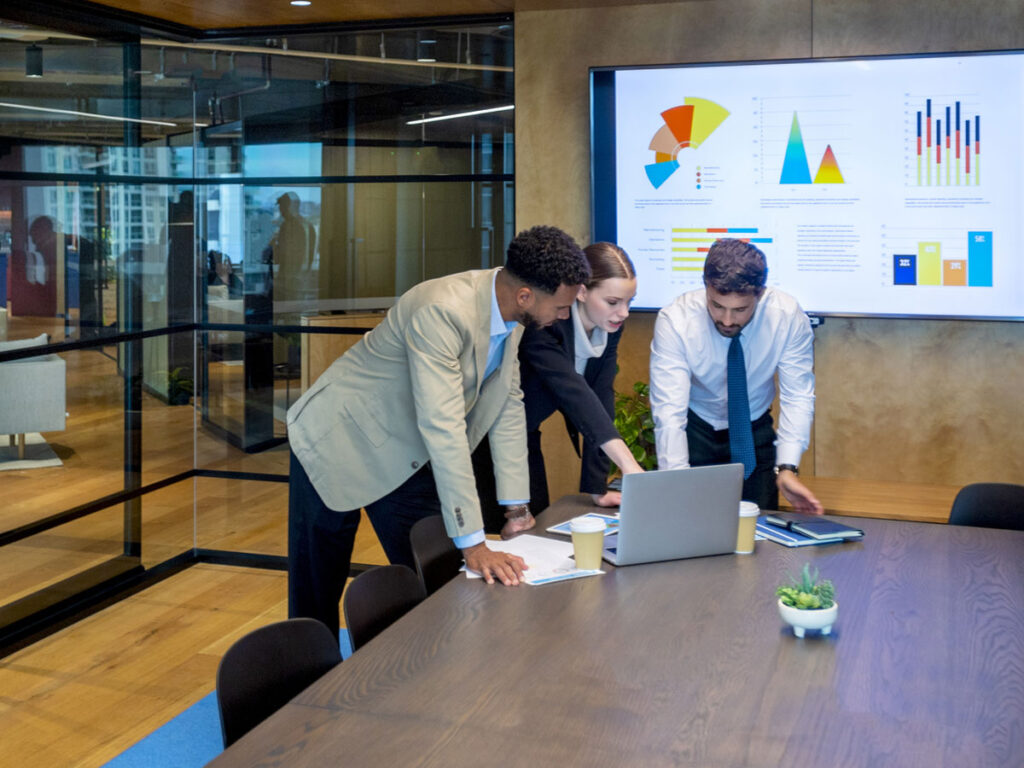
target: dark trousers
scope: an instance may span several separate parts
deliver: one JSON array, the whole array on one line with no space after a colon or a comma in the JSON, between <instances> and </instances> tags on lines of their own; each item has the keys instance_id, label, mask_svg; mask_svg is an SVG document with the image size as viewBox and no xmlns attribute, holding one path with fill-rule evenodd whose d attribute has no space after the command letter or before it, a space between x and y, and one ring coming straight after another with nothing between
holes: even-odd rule
<instances>
[{"instance_id":1,"label":"dark trousers","mask_svg":"<svg viewBox=\"0 0 1024 768\"><path fill-rule=\"evenodd\" d=\"M327 506L311 483L302 465L292 452L290 459L288 588L289 618L310 617L321 621L336 635L339 629L339 604L350 569L352 551L361 510L336 511ZM432 472L428 463L399 487L382 498L366 506L368 516L390 562L414 568L409 536L410 528L421 518L441 513L441 506Z\"/></svg>"},{"instance_id":2,"label":"dark trousers","mask_svg":"<svg viewBox=\"0 0 1024 768\"><path fill-rule=\"evenodd\" d=\"M769 411L752 422L756 461L756 467L750 476L744 481L742 499L756 502L762 510L777 510L779 497L774 470L775 460L775 435L771 413ZM688 414L687 437L691 466L731 463L728 429L717 430L690 410Z\"/></svg>"}]
</instances>

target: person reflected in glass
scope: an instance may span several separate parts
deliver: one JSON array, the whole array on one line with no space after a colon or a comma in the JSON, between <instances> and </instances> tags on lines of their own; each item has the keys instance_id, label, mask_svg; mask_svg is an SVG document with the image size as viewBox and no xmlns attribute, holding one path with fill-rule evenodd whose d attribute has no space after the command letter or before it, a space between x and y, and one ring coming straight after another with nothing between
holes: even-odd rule
<instances>
[{"instance_id":1,"label":"person reflected in glass","mask_svg":"<svg viewBox=\"0 0 1024 768\"><path fill-rule=\"evenodd\" d=\"M243 281L236 271L229 256L215 250L210 250L207 255L208 268L207 273L207 283L208 289L218 289L222 292L226 287L226 297L230 299L242 298L243 292Z\"/></svg>"},{"instance_id":2,"label":"person reflected in glass","mask_svg":"<svg viewBox=\"0 0 1024 768\"><path fill-rule=\"evenodd\" d=\"M307 301L315 298L312 270L317 238L315 227L300 214L300 197L294 192L287 192L278 197L277 202L281 216L281 223L270 244L273 261L277 266L274 281L274 301Z\"/></svg>"}]
</instances>

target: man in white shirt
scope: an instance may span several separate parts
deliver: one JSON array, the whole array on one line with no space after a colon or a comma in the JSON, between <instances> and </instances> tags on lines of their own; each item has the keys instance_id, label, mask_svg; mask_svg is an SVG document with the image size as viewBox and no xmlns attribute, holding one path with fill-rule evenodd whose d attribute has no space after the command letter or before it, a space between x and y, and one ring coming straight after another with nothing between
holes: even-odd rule
<instances>
[{"instance_id":1,"label":"man in white shirt","mask_svg":"<svg viewBox=\"0 0 1024 768\"><path fill-rule=\"evenodd\" d=\"M794 298L766 285L767 266L764 254L753 245L737 239L719 239L710 248L704 267L704 288L685 293L660 311L655 326L650 365L650 395L660 470L738 461L745 464L743 498L754 501L763 509L777 509L780 490L797 511L822 515L822 505L798 478L798 463L809 442L814 406L813 337L808 318ZM779 378L780 412L778 435L774 430L770 409L775 393L774 375Z\"/></svg>"}]
</instances>

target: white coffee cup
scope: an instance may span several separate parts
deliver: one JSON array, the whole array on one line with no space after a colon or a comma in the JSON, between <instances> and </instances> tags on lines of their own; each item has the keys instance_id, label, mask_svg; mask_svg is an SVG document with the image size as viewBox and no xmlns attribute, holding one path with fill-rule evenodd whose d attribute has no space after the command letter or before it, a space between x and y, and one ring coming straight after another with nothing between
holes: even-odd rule
<instances>
[{"instance_id":1,"label":"white coffee cup","mask_svg":"<svg viewBox=\"0 0 1024 768\"><path fill-rule=\"evenodd\" d=\"M570 521L570 528L573 544L576 567L581 570L595 570L600 568L604 544L604 533L606 529L606 522L601 518L584 516L575 518Z\"/></svg>"},{"instance_id":2,"label":"white coffee cup","mask_svg":"<svg viewBox=\"0 0 1024 768\"><path fill-rule=\"evenodd\" d=\"M755 543L756 521L760 511L756 503L749 501L741 501L739 507L739 523L735 553L742 554L754 553Z\"/></svg>"}]
</instances>

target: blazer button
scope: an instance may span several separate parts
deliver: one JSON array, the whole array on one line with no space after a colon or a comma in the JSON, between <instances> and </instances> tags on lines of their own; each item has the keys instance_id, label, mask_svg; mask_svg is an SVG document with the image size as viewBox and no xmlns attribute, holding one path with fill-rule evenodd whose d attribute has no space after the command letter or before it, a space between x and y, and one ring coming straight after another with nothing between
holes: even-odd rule
<instances>
[{"instance_id":1,"label":"blazer button","mask_svg":"<svg viewBox=\"0 0 1024 768\"><path fill-rule=\"evenodd\" d=\"M411 466L414 470L415 469L419 468L419 462L415 461L414 460L411 464Z\"/></svg>"}]
</instances>

